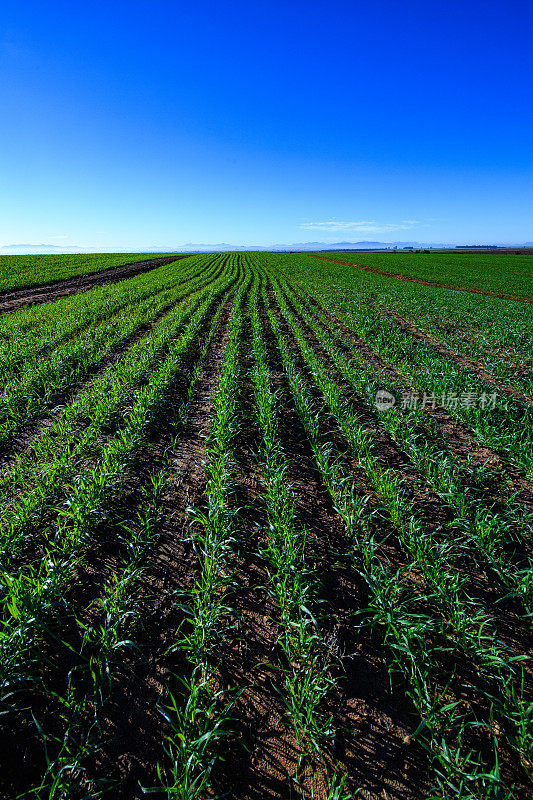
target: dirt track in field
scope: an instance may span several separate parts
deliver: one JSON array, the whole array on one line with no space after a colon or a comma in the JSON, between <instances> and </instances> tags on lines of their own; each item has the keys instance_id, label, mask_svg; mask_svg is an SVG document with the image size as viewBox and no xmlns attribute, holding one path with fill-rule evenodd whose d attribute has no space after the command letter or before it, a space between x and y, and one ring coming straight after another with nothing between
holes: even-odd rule
<instances>
[{"instance_id":1,"label":"dirt track in field","mask_svg":"<svg viewBox=\"0 0 533 800\"><path fill-rule=\"evenodd\" d=\"M0 295L0 313L5 313L17 310L24 307L51 302L61 298L110 283L118 282L142 273L147 272L160 266L190 256L178 255L125 264L121 266L90 274L67 279L31 288L22 289Z\"/></svg>"},{"instance_id":2,"label":"dirt track in field","mask_svg":"<svg viewBox=\"0 0 533 800\"><path fill-rule=\"evenodd\" d=\"M471 294L478 294L484 296L527 303L533 303L533 298L527 298L506 294L498 293L471 288L453 284L443 284L422 279L416 278L399 273L393 273L369 266L316 255L311 255L311 257L321 260L336 263L380 275L418 284Z\"/></svg>"}]
</instances>

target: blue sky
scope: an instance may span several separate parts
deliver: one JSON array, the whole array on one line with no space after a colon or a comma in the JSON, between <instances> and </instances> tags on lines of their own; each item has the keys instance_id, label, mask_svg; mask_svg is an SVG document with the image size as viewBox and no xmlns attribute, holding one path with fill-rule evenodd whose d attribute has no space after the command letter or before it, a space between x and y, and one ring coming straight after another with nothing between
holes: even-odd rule
<instances>
[{"instance_id":1,"label":"blue sky","mask_svg":"<svg viewBox=\"0 0 533 800\"><path fill-rule=\"evenodd\" d=\"M103 249L172 248L188 243L264 244L350 240L467 242L520 242L533 240L533 3L461 0L316 2L157 2L29 2L3 2L0 27L0 245L28 243Z\"/></svg>"}]
</instances>

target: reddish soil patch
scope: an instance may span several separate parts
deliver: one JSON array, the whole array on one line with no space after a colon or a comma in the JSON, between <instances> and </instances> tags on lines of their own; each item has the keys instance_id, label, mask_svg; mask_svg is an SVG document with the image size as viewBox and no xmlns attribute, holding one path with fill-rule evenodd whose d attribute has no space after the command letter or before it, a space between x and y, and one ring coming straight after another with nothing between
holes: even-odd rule
<instances>
[{"instance_id":1,"label":"reddish soil patch","mask_svg":"<svg viewBox=\"0 0 533 800\"><path fill-rule=\"evenodd\" d=\"M159 258L127 264L99 272L54 282L29 289L22 289L0 295L0 313L14 311L27 306L51 302L60 298L110 283L114 283L154 269L159 266L190 256L176 255L177 256Z\"/></svg>"},{"instance_id":2,"label":"reddish soil patch","mask_svg":"<svg viewBox=\"0 0 533 800\"><path fill-rule=\"evenodd\" d=\"M311 255L311 257L318 259L352 267L361 270L409 282L430 286L468 293L472 293L490 297L527 303L533 303L533 299L498 293L471 288L453 284L443 284L413 277L397 273L393 273L376 268L351 262L344 261L337 259L327 258L323 256Z\"/></svg>"}]
</instances>

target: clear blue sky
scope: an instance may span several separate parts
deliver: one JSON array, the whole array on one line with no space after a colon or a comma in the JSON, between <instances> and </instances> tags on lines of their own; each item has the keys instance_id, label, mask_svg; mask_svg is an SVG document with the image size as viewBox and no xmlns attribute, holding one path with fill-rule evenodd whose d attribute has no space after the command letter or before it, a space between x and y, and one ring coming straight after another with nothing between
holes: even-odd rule
<instances>
[{"instance_id":1,"label":"clear blue sky","mask_svg":"<svg viewBox=\"0 0 533 800\"><path fill-rule=\"evenodd\" d=\"M169 248L191 242L250 244L340 240L514 242L533 241L533 5L530 1L417 0L241 2L65 2L6 1L0 17L0 244L38 243L111 249Z\"/></svg>"}]
</instances>

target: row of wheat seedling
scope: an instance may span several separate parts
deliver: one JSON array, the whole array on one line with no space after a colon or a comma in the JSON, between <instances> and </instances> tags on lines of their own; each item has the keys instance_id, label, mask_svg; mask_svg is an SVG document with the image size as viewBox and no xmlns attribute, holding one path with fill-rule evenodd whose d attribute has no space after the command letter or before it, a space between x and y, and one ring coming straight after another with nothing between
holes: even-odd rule
<instances>
[{"instance_id":1,"label":"row of wheat seedling","mask_svg":"<svg viewBox=\"0 0 533 800\"><path fill-rule=\"evenodd\" d=\"M319 611L321 607L319 585L315 571L309 564L307 550L308 534L299 521L294 506L294 490L289 478L290 462L284 450L280 425L280 394L272 386L272 379L258 306L259 283L255 282L249 307L252 331L254 410L261 437L260 468L267 514L263 555L267 561L272 593L279 609L280 644L284 655L283 669L285 688L282 698L292 721L300 754L297 769L307 760L312 764L323 761L335 737L333 717L324 710L328 695L335 688L335 680L331 671L333 656L322 634ZM328 777L328 796L340 798L344 791L345 777L332 772ZM298 782L298 774L293 778Z\"/></svg>"},{"instance_id":2,"label":"row of wheat seedling","mask_svg":"<svg viewBox=\"0 0 533 800\"><path fill-rule=\"evenodd\" d=\"M207 279L216 275L216 268L212 268L209 276L194 270L190 279L155 293L145 292L148 296L135 298L133 307L122 309L114 314L90 324L78 335L69 339L44 357L40 354L24 361L19 374L4 384L0 402L0 444L4 445L27 423L67 395L89 374L97 369L124 346L127 341L158 315L183 298L184 294L206 284Z\"/></svg>"},{"instance_id":3,"label":"row of wheat seedling","mask_svg":"<svg viewBox=\"0 0 533 800\"><path fill-rule=\"evenodd\" d=\"M140 624L137 592L141 584L150 554L158 537L159 501L165 475L163 470L151 474L149 485L142 490L143 496L133 520L122 520L123 536L117 565L102 588L90 624L78 617L76 621L78 628L84 631L80 653L76 653L76 665L70 669L63 691L53 691L54 705L60 709L57 720L61 733L52 734L34 713L34 719L42 738L46 759L46 769L38 785L31 788L36 796L59 800L69 800L74 796L82 796L88 800L95 800L111 788L108 780L92 776L87 769L87 762L96 755L102 744L102 725L105 719L106 702L112 692L113 677L122 664L125 652L137 650L135 635ZM66 607L62 610L63 620L69 615L70 609Z\"/></svg>"},{"instance_id":4,"label":"row of wheat seedling","mask_svg":"<svg viewBox=\"0 0 533 800\"><path fill-rule=\"evenodd\" d=\"M56 737L57 753L48 759L48 765L38 792L46 791L49 797L69 799L76 790L88 799L99 797L103 786L109 792L112 788L105 777L95 778L87 773L85 765L89 755L93 756L106 740L102 740L101 725L105 718L106 702L113 691L113 676L121 668L125 651L137 652L142 659L142 642L137 638L143 624L138 594L158 540L162 515L162 496L172 490L172 454L184 423L204 365L206 356L216 334L223 306L219 306L211 323L209 333L202 345L199 358L193 368L184 398L177 409L172 409L168 420L164 406L167 448L160 458L158 467L140 487L140 500L132 520L122 519L119 537L120 563L110 576L98 600L94 619L88 624L78 618L77 624L84 632L79 664L69 675L66 695L60 698L64 728L60 737ZM52 752L51 744L42 729L47 754Z\"/></svg>"},{"instance_id":5,"label":"row of wheat seedling","mask_svg":"<svg viewBox=\"0 0 533 800\"><path fill-rule=\"evenodd\" d=\"M240 427L240 362L242 351L243 303L249 284L249 276L245 276L236 295L218 383L212 397L211 421L206 443L205 476L205 507L189 508L193 545L198 561L198 570L193 589L180 598L184 612L184 629L172 649L184 651L190 666L190 675L176 677L183 689L180 697L170 693L167 703L161 710L169 726L169 732L166 738L167 767L159 769L161 782L168 798L187 800L201 796L210 787L210 776L219 756L220 740L229 735L231 728L231 713L239 691L225 692L218 684L217 662L228 631L232 584L233 563L238 533L238 513L234 503L233 443Z\"/></svg>"},{"instance_id":6,"label":"row of wheat seedling","mask_svg":"<svg viewBox=\"0 0 533 800\"><path fill-rule=\"evenodd\" d=\"M526 620L530 620L533 613L533 565L518 567L513 558L504 551L514 544L519 550L530 534L533 526L533 514L509 492L506 486L500 486L500 509L494 510L493 490L485 502L483 494L475 491L475 486L501 484L499 477L486 467L475 468L466 463L461 470L434 425L426 424L427 416L421 408L406 414L394 410L376 411L374 399L381 382L355 347L348 352L356 361L350 361L337 346L332 336L319 323L318 319L330 330L338 342L342 336L334 324L319 312L311 313L308 305L286 286L288 297L343 376L356 391L367 407L379 417L380 422L453 516L448 525L457 535L454 539L455 550L466 552L500 584L506 596L510 594L522 603Z\"/></svg>"},{"instance_id":7,"label":"row of wheat seedling","mask_svg":"<svg viewBox=\"0 0 533 800\"><path fill-rule=\"evenodd\" d=\"M447 644L442 642L443 621L419 610L422 596L430 607L435 600L435 593L406 588L405 577L411 570L411 564L397 570L389 563L375 532L384 526L365 497L358 495L356 484L324 433L325 422L297 367L296 362L283 338L275 315L270 309L270 319L279 344L282 359L294 400L314 453L318 469L337 509L343 520L353 549L354 565L366 582L369 590L372 625L380 629L391 656L390 669L400 671L407 683L407 690L422 718L417 734L433 756L440 790L446 797L480 798L499 795L504 789L499 772L497 736L493 736L495 759L492 768L483 763L480 754L475 755L463 741L480 724L474 715L462 713L460 700L454 698L440 665L443 656L454 652L457 643ZM364 443L364 431L360 431Z\"/></svg>"},{"instance_id":8,"label":"row of wheat seedling","mask_svg":"<svg viewBox=\"0 0 533 800\"><path fill-rule=\"evenodd\" d=\"M431 602L441 613L443 622L438 633L449 642L450 651L461 650L472 660L481 679L478 688L491 702L491 714L496 714L504 724L511 718L510 732L512 745L519 751L522 763L526 765L531 758L531 738L525 751L521 730L524 720L531 716L531 710L521 693L516 689L522 685L520 663L528 656L508 654L491 627L491 620L482 607L471 599L465 589L468 578L456 571L453 565L454 545L452 536L437 541L422 519L413 512L410 501L402 485L402 479L391 470L380 467L378 454L373 451L372 444L364 429L342 398L342 390L332 379L303 336L278 290L277 296L314 378L324 397L357 462L364 470L374 488L378 508L391 520L403 546L409 554L431 592Z\"/></svg>"},{"instance_id":9,"label":"row of wheat seedling","mask_svg":"<svg viewBox=\"0 0 533 800\"><path fill-rule=\"evenodd\" d=\"M43 552L39 565L29 565L9 571L3 570L1 575L3 636L0 642L0 671L3 699L31 678L38 639L56 624L64 606L63 591L74 573L76 565L96 525L105 519L113 496L120 491L126 469L133 463L147 427L158 414L179 372L195 350L198 339L208 313L218 301L210 296L196 313L180 338L172 342L168 356L152 374L150 383L137 391L132 407L127 412L125 421L118 433L105 447L95 466L87 471L72 488L67 504L59 509L59 518L49 531L43 546Z\"/></svg>"},{"instance_id":10,"label":"row of wheat seedling","mask_svg":"<svg viewBox=\"0 0 533 800\"><path fill-rule=\"evenodd\" d=\"M80 464L86 470L106 445L112 434L118 436L129 415L147 391L152 375L156 375L160 362L182 344L175 338L201 324L215 300L230 290L235 277L231 275L221 277L211 289L201 289L189 297L128 351L107 371L81 394L39 438L30 452L20 457L1 475L0 494L3 504L3 517L1 529L2 564L5 568L21 546L33 540L36 532L36 524L49 512L50 504L59 494L58 490L65 485L76 485Z\"/></svg>"}]
</instances>

